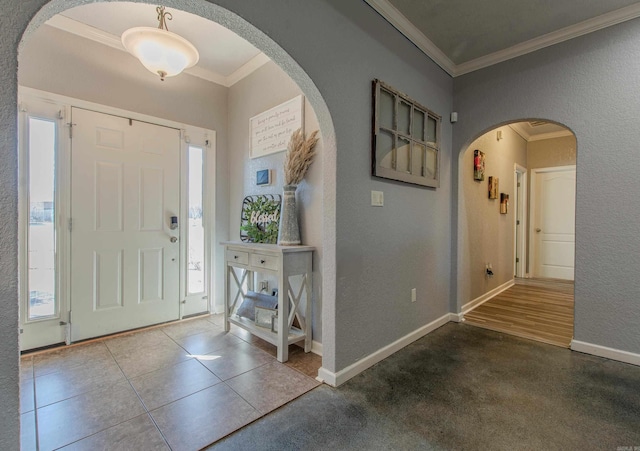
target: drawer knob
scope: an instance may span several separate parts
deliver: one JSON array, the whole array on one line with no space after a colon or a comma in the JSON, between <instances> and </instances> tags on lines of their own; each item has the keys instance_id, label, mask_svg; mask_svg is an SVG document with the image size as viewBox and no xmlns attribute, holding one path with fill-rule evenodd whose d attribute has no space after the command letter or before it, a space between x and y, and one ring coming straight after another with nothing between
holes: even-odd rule
<instances>
[{"instance_id":1,"label":"drawer knob","mask_svg":"<svg viewBox=\"0 0 640 451\"><path fill-rule=\"evenodd\" d=\"M264 258L263 260L262 258L260 261L261 264L264 264L265 262Z\"/></svg>"},{"instance_id":2,"label":"drawer knob","mask_svg":"<svg viewBox=\"0 0 640 451\"><path fill-rule=\"evenodd\" d=\"M238 256L236 255L234 255L234 259L238 259Z\"/></svg>"}]
</instances>

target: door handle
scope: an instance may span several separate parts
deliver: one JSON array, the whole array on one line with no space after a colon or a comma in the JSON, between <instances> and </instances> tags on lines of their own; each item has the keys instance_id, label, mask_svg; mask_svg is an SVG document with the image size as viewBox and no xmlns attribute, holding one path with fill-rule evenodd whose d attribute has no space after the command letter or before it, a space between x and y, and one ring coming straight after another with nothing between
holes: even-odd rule
<instances>
[{"instance_id":1,"label":"door handle","mask_svg":"<svg viewBox=\"0 0 640 451\"><path fill-rule=\"evenodd\" d=\"M540 233L542 230L543 229L537 228L535 229L536 233Z\"/></svg>"},{"instance_id":2,"label":"door handle","mask_svg":"<svg viewBox=\"0 0 640 451\"><path fill-rule=\"evenodd\" d=\"M174 236L173 235L170 239L171 244L172 243L176 243L178 240L178 238Z\"/></svg>"}]
</instances>

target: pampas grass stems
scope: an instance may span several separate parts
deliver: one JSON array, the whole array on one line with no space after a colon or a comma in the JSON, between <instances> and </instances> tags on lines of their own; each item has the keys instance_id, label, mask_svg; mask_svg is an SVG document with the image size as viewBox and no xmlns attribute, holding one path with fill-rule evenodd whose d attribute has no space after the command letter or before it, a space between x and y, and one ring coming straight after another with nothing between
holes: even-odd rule
<instances>
[{"instance_id":1,"label":"pampas grass stems","mask_svg":"<svg viewBox=\"0 0 640 451\"><path fill-rule=\"evenodd\" d=\"M292 135L288 146L288 150L285 158L284 169L285 181L286 185L298 185L303 179L313 161L315 154L315 146L318 140L318 130L314 131L307 140L302 129L297 129Z\"/></svg>"}]
</instances>

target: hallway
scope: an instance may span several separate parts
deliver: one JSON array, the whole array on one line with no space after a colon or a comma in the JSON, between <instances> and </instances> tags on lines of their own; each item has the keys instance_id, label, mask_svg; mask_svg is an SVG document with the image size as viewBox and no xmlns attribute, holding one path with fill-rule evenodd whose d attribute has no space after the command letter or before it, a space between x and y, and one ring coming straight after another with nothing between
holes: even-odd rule
<instances>
[{"instance_id":1,"label":"hallway","mask_svg":"<svg viewBox=\"0 0 640 451\"><path fill-rule=\"evenodd\" d=\"M515 278L515 285L464 315L466 324L480 327L567 348L569 347L573 337L574 305L574 282L554 279L525 279Z\"/></svg>"}]
</instances>

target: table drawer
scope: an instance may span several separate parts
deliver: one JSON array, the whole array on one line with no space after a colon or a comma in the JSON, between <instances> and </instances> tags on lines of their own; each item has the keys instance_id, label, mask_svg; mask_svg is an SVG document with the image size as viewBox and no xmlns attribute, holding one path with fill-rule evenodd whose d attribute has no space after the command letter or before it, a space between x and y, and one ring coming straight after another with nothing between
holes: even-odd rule
<instances>
[{"instance_id":1,"label":"table drawer","mask_svg":"<svg viewBox=\"0 0 640 451\"><path fill-rule=\"evenodd\" d=\"M249 253L235 250L231 249L228 249L226 255L226 260L230 262L247 265L249 261Z\"/></svg>"},{"instance_id":2,"label":"table drawer","mask_svg":"<svg viewBox=\"0 0 640 451\"><path fill-rule=\"evenodd\" d=\"M251 266L257 268L262 268L271 270L276 271L278 270L278 265L279 259L275 256L255 253L251 253Z\"/></svg>"}]
</instances>

